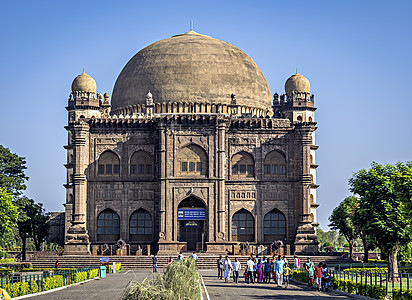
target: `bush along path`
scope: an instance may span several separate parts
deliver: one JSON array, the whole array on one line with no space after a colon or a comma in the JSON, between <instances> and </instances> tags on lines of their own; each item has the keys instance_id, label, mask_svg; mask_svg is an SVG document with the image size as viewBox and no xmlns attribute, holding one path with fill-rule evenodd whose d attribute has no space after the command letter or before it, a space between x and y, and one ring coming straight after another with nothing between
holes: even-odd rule
<instances>
[{"instance_id":1,"label":"bush along path","mask_svg":"<svg viewBox=\"0 0 412 300\"><path fill-rule=\"evenodd\" d=\"M358 295L367 296L376 299L385 299L386 296L391 294L393 299L412 299L412 285L407 282L403 282L402 287L404 288L396 287L393 281L391 285L388 281L389 277L387 270L381 270L385 268L365 268L360 271L357 269L350 269L340 272L333 271L331 274L331 286L333 290L335 290ZM308 282L305 271L300 271L293 270L291 276L292 279L305 283ZM412 274L397 274L401 279L401 275L409 281L409 276L412 280Z\"/></svg>"},{"instance_id":2,"label":"bush along path","mask_svg":"<svg viewBox=\"0 0 412 300\"><path fill-rule=\"evenodd\" d=\"M165 300L189 300L200 299L201 293L199 283L199 275L196 269L196 262L191 258L186 258L179 261L176 261L168 265L164 273L152 280L144 279L142 283L139 282L131 281L123 293L121 300L133 300L135 299L144 300L160 299Z\"/></svg>"},{"instance_id":3,"label":"bush along path","mask_svg":"<svg viewBox=\"0 0 412 300\"><path fill-rule=\"evenodd\" d=\"M56 269L52 271L47 270L40 274L23 275L15 273L5 277L0 278L0 287L6 291L11 297L16 297L46 291L80 282L100 276L100 267L91 267L92 268L62 270ZM30 269L26 269L26 272L30 272Z\"/></svg>"}]
</instances>

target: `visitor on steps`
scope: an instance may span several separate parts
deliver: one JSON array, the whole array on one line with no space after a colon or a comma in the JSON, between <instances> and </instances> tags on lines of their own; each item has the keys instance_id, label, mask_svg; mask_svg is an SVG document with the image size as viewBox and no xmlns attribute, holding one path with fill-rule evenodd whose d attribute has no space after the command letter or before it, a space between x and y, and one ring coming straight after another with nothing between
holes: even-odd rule
<instances>
[{"instance_id":1,"label":"visitor on steps","mask_svg":"<svg viewBox=\"0 0 412 300\"><path fill-rule=\"evenodd\" d=\"M223 275L225 282L228 282L230 278L230 272L232 268L232 265L230 260L227 255L225 258L223 269L224 273Z\"/></svg>"},{"instance_id":2,"label":"visitor on steps","mask_svg":"<svg viewBox=\"0 0 412 300\"><path fill-rule=\"evenodd\" d=\"M249 283L254 283L254 270L255 264L251 255L249 259L247 262L248 282Z\"/></svg>"},{"instance_id":3,"label":"visitor on steps","mask_svg":"<svg viewBox=\"0 0 412 300\"><path fill-rule=\"evenodd\" d=\"M314 265L310 258L308 258L306 263L304 265L304 269L305 267L308 283L308 287L312 288L311 287L313 286L314 272Z\"/></svg>"},{"instance_id":4,"label":"visitor on steps","mask_svg":"<svg viewBox=\"0 0 412 300\"><path fill-rule=\"evenodd\" d=\"M282 287L283 279L283 272L284 264L285 264L283 260L282 261L281 256L280 254L274 264L274 267L276 275L277 285L278 287Z\"/></svg>"},{"instance_id":5,"label":"visitor on steps","mask_svg":"<svg viewBox=\"0 0 412 300\"><path fill-rule=\"evenodd\" d=\"M194 251L193 254L191 256L195 261L196 263L198 259L198 257Z\"/></svg>"},{"instance_id":6,"label":"visitor on steps","mask_svg":"<svg viewBox=\"0 0 412 300\"><path fill-rule=\"evenodd\" d=\"M327 292L329 290L330 286L330 277L328 269L326 264L323 264L322 273L322 280L324 283L325 291Z\"/></svg>"},{"instance_id":7,"label":"visitor on steps","mask_svg":"<svg viewBox=\"0 0 412 300\"><path fill-rule=\"evenodd\" d=\"M153 265L153 272L157 272L157 257L155 254L152 259Z\"/></svg>"},{"instance_id":8,"label":"visitor on steps","mask_svg":"<svg viewBox=\"0 0 412 300\"><path fill-rule=\"evenodd\" d=\"M316 285L318 291L322 290L321 289L321 285L322 271L322 263L319 263L315 268Z\"/></svg>"},{"instance_id":9,"label":"visitor on steps","mask_svg":"<svg viewBox=\"0 0 412 300\"><path fill-rule=\"evenodd\" d=\"M271 276L272 270L272 265L270 261L270 258L267 258L267 261L265 262L264 269L264 282L269 283L270 283Z\"/></svg>"},{"instance_id":10,"label":"visitor on steps","mask_svg":"<svg viewBox=\"0 0 412 300\"><path fill-rule=\"evenodd\" d=\"M291 270L288 264L285 264L285 266L283 270L284 279L285 287L286 288L288 288L289 283L290 279Z\"/></svg>"}]
</instances>

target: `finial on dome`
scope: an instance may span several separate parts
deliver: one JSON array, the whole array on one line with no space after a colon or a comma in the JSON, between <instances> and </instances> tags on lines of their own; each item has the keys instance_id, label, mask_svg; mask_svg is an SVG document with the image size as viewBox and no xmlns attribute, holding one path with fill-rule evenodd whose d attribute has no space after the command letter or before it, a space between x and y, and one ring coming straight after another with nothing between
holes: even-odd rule
<instances>
[{"instance_id":1,"label":"finial on dome","mask_svg":"<svg viewBox=\"0 0 412 300\"><path fill-rule=\"evenodd\" d=\"M296 74L300 74L298 72L298 68L296 68Z\"/></svg>"},{"instance_id":2,"label":"finial on dome","mask_svg":"<svg viewBox=\"0 0 412 300\"><path fill-rule=\"evenodd\" d=\"M193 23L191 19L190 24L190 31L193 31Z\"/></svg>"},{"instance_id":3,"label":"finial on dome","mask_svg":"<svg viewBox=\"0 0 412 300\"><path fill-rule=\"evenodd\" d=\"M83 75L85 72L85 68L83 66Z\"/></svg>"}]
</instances>

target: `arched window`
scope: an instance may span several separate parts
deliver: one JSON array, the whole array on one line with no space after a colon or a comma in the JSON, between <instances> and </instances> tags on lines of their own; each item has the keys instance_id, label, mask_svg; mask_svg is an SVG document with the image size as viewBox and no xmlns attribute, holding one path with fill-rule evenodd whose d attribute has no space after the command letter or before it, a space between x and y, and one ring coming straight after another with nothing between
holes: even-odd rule
<instances>
[{"instance_id":1,"label":"arched window","mask_svg":"<svg viewBox=\"0 0 412 300\"><path fill-rule=\"evenodd\" d=\"M130 220L129 227L130 241L139 241L147 242L152 241L153 233L153 224L151 216L149 212L141 208L140 208L131 215Z\"/></svg>"},{"instance_id":2,"label":"arched window","mask_svg":"<svg viewBox=\"0 0 412 300\"><path fill-rule=\"evenodd\" d=\"M232 241L247 242L245 241L254 242L254 219L251 213L244 209L241 209L233 215L232 220Z\"/></svg>"},{"instance_id":3,"label":"arched window","mask_svg":"<svg viewBox=\"0 0 412 300\"><path fill-rule=\"evenodd\" d=\"M254 176L254 161L252 155L251 155L246 152L239 152L233 156L231 161L232 167L232 176L235 177L248 177L253 178Z\"/></svg>"},{"instance_id":4,"label":"arched window","mask_svg":"<svg viewBox=\"0 0 412 300\"><path fill-rule=\"evenodd\" d=\"M114 152L110 151L106 151L99 157L98 164L98 175L101 176L120 176L120 162L119 158Z\"/></svg>"},{"instance_id":5,"label":"arched window","mask_svg":"<svg viewBox=\"0 0 412 300\"><path fill-rule=\"evenodd\" d=\"M284 239L286 235L286 220L283 214L279 211L275 209L265 215L264 220L264 240L267 242L272 242L278 240L284 240Z\"/></svg>"},{"instance_id":6,"label":"arched window","mask_svg":"<svg viewBox=\"0 0 412 300\"><path fill-rule=\"evenodd\" d=\"M314 198L313 194L310 194L310 202L313 203L314 203Z\"/></svg>"},{"instance_id":7,"label":"arched window","mask_svg":"<svg viewBox=\"0 0 412 300\"><path fill-rule=\"evenodd\" d=\"M144 151L139 151L135 152L132 157L130 163L130 175L132 176L145 177L153 177L153 160L151 156L147 153Z\"/></svg>"},{"instance_id":8,"label":"arched window","mask_svg":"<svg viewBox=\"0 0 412 300\"><path fill-rule=\"evenodd\" d=\"M264 176L266 177L281 176L285 176L286 174L286 160L285 156L281 153L275 150L266 155L264 162Z\"/></svg>"},{"instance_id":9,"label":"arched window","mask_svg":"<svg viewBox=\"0 0 412 300\"><path fill-rule=\"evenodd\" d=\"M205 151L200 147L196 145L192 144L181 149L178 153L178 157L177 161L178 161L177 175L184 176L188 176L199 175L207 176L208 168L207 161L208 163L207 155Z\"/></svg>"},{"instance_id":10,"label":"arched window","mask_svg":"<svg viewBox=\"0 0 412 300\"><path fill-rule=\"evenodd\" d=\"M114 211L110 209L106 209L99 214L97 221L97 237L98 241L105 241L114 242L118 240L120 236L120 223L119 216Z\"/></svg>"},{"instance_id":11,"label":"arched window","mask_svg":"<svg viewBox=\"0 0 412 300\"><path fill-rule=\"evenodd\" d=\"M298 116L297 119L297 121L301 122L302 120L302 116Z\"/></svg>"},{"instance_id":12,"label":"arched window","mask_svg":"<svg viewBox=\"0 0 412 300\"><path fill-rule=\"evenodd\" d=\"M314 121L313 120L312 117L309 117L308 120L310 122Z\"/></svg>"}]
</instances>

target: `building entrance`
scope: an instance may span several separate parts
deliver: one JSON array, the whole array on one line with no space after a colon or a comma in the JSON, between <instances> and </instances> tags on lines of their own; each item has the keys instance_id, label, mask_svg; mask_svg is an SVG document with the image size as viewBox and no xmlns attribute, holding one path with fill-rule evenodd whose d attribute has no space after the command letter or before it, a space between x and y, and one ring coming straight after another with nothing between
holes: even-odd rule
<instances>
[{"instance_id":1,"label":"building entrance","mask_svg":"<svg viewBox=\"0 0 412 300\"><path fill-rule=\"evenodd\" d=\"M202 240L205 241L204 230L206 218L206 208L203 202L199 199L195 197L191 196L180 203L178 207L177 214L178 214L177 218L179 222L179 242L187 242L187 250L194 251L198 250L202 248Z\"/></svg>"}]
</instances>

